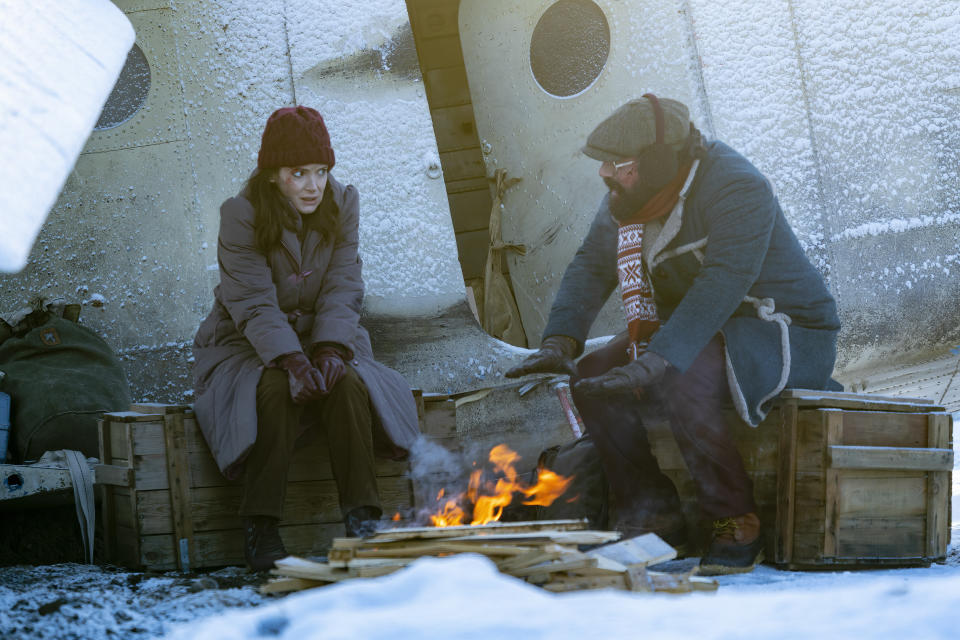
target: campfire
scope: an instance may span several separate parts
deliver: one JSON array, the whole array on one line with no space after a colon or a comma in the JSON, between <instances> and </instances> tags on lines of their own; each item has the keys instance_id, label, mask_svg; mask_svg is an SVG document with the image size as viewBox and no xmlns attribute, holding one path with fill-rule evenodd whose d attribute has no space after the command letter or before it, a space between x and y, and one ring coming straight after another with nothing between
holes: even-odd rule
<instances>
[{"instance_id":1,"label":"campfire","mask_svg":"<svg viewBox=\"0 0 960 640\"><path fill-rule=\"evenodd\" d=\"M402 569L423 556L448 556L466 552L487 556L501 572L555 592L608 588L645 592L685 592L717 589L717 582L693 575L693 571L677 574L651 571L647 567L676 557L676 551L652 533L616 543L619 532L589 530L587 520L565 520L501 522L504 510L516 500L526 506L548 506L564 495L573 480L540 466L534 484L524 481L515 468L520 456L503 443L490 450L488 464L471 472L466 490L450 495L445 488L438 491L434 503L416 519L431 526L385 529L365 538L335 538L326 558L320 561L291 557L279 561L271 574L275 577L260 588L262 593L286 593L351 579L382 576ZM392 520L403 520L398 512Z\"/></svg>"},{"instance_id":2,"label":"campfire","mask_svg":"<svg viewBox=\"0 0 960 640\"><path fill-rule=\"evenodd\" d=\"M450 497L446 497L446 489L440 489L435 500L439 505L429 519L432 525L438 527L456 526L467 524L468 512L472 514L469 518L469 525L481 525L499 521L505 508L513 502L515 496L522 496L521 504L529 506L549 506L566 491L574 477L562 476L542 467L538 469L536 484L529 485L519 479L515 466L520 456L503 443L494 447L489 454L489 460L497 477L495 481L482 469L476 469L471 474L467 490Z\"/></svg>"}]
</instances>

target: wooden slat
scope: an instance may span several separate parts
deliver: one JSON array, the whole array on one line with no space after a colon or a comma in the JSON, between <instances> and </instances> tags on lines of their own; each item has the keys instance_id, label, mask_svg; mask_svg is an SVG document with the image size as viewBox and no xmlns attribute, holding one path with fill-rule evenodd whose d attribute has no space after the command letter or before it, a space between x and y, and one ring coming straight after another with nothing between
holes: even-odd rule
<instances>
[{"instance_id":1,"label":"wooden slat","mask_svg":"<svg viewBox=\"0 0 960 640\"><path fill-rule=\"evenodd\" d=\"M189 573L191 565L191 549L194 530L192 515L191 488L191 478L187 455L183 413L171 412L164 416L164 434L169 487L170 518L172 522L177 555L178 570Z\"/></svg>"},{"instance_id":2,"label":"wooden slat","mask_svg":"<svg viewBox=\"0 0 960 640\"><path fill-rule=\"evenodd\" d=\"M495 522L484 525L463 525L447 527L412 527L382 531L367 539L367 543L372 544L416 539L457 538L466 534L473 536L498 533L514 533L537 532L542 530L561 531L574 531L585 530L588 524L586 520L545 520L537 522L527 522L515 524L507 522Z\"/></svg>"},{"instance_id":3,"label":"wooden slat","mask_svg":"<svg viewBox=\"0 0 960 640\"><path fill-rule=\"evenodd\" d=\"M904 403L916 405L936 406L933 401L925 398L916 398L876 395L867 393L835 392L822 390L800 389L784 389L780 395L780 399L795 399L805 402L811 401L817 402L819 407L828 408L847 408L845 407L836 407L830 403L837 400L872 402L891 402L900 404Z\"/></svg>"},{"instance_id":4,"label":"wooden slat","mask_svg":"<svg viewBox=\"0 0 960 640\"><path fill-rule=\"evenodd\" d=\"M950 471L953 467L953 451L948 449L929 449L892 447L835 446L829 446L828 453L831 467L835 469L879 469L935 471Z\"/></svg>"},{"instance_id":5,"label":"wooden slat","mask_svg":"<svg viewBox=\"0 0 960 640\"><path fill-rule=\"evenodd\" d=\"M199 532L195 533L192 558L195 568L212 567L244 564L243 545L243 533L239 528L230 530ZM342 523L280 526L280 534L288 553L305 556L322 554L328 547L333 538L343 535L344 529ZM154 570L171 570L176 568L173 538L172 534L143 536L140 554L134 566L149 567Z\"/></svg>"},{"instance_id":6,"label":"wooden slat","mask_svg":"<svg viewBox=\"0 0 960 640\"><path fill-rule=\"evenodd\" d=\"M926 490L927 478L925 473L916 471L891 473L887 471L868 471L860 472L848 471L841 474L838 496L839 503L838 518L865 517L911 518L926 515Z\"/></svg>"},{"instance_id":7,"label":"wooden slat","mask_svg":"<svg viewBox=\"0 0 960 640\"><path fill-rule=\"evenodd\" d=\"M333 480L289 483L283 507L283 524L288 525L318 523L335 523L341 520L337 487ZM191 490L191 514L195 532L223 529L241 528L241 520L237 513L242 495L242 485L221 487L196 488ZM138 512L142 518L142 534L147 535L171 533L171 510L168 490L138 491ZM384 513L388 514L410 508L410 495L409 480L398 478L377 478Z\"/></svg>"},{"instance_id":8,"label":"wooden slat","mask_svg":"<svg viewBox=\"0 0 960 640\"><path fill-rule=\"evenodd\" d=\"M446 400L427 402L423 425L423 434L440 438L457 437L457 415L456 402L450 398Z\"/></svg>"},{"instance_id":9,"label":"wooden slat","mask_svg":"<svg viewBox=\"0 0 960 640\"><path fill-rule=\"evenodd\" d=\"M126 552L128 558L139 560L142 551L141 546L141 538L140 523L136 507L136 489L129 489L127 495L124 506L129 509L130 515L126 522L118 520L118 543L121 539L120 524L128 524L131 528L133 534L131 540L122 540L128 548ZM120 448L114 448L114 453L120 453L127 460L135 460L135 444L133 435L135 428L141 425L137 423L126 422L117 425L119 428L112 429L123 434L123 438ZM117 489L115 493L119 494L121 490ZM119 512L119 505L115 505Z\"/></svg>"},{"instance_id":10,"label":"wooden slat","mask_svg":"<svg viewBox=\"0 0 960 640\"><path fill-rule=\"evenodd\" d=\"M775 563L787 563L791 561L794 553L795 496L796 490L798 408L796 402L785 402L780 409L780 424L778 448L777 500L778 506L775 527Z\"/></svg>"},{"instance_id":11,"label":"wooden slat","mask_svg":"<svg viewBox=\"0 0 960 640\"><path fill-rule=\"evenodd\" d=\"M859 394L844 394L845 396L854 395L855 397L841 397L824 392L822 396L801 396L794 398L800 408L811 407L856 410L866 410L900 412L942 411L943 407L931 404L924 399L872 397Z\"/></svg>"},{"instance_id":12,"label":"wooden slat","mask_svg":"<svg viewBox=\"0 0 960 640\"><path fill-rule=\"evenodd\" d=\"M464 279L469 279L483 276L489 242L489 232L484 228L483 230L456 233L456 240Z\"/></svg>"},{"instance_id":13,"label":"wooden slat","mask_svg":"<svg viewBox=\"0 0 960 640\"><path fill-rule=\"evenodd\" d=\"M925 518L921 516L912 518L841 518L837 520L838 542L836 553L832 555L838 559L863 560L871 558L910 558L921 559L926 555L924 538Z\"/></svg>"},{"instance_id":14,"label":"wooden slat","mask_svg":"<svg viewBox=\"0 0 960 640\"><path fill-rule=\"evenodd\" d=\"M114 465L108 464L99 464L94 466L94 483L97 485L110 485L128 487L133 486L134 477L133 470L127 466Z\"/></svg>"},{"instance_id":15,"label":"wooden slat","mask_svg":"<svg viewBox=\"0 0 960 640\"><path fill-rule=\"evenodd\" d=\"M925 552L928 557L939 559L945 558L950 534L951 470L928 473L925 532ZM928 446L951 451L952 416L946 413L932 413L928 419Z\"/></svg>"},{"instance_id":16,"label":"wooden slat","mask_svg":"<svg viewBox=\"0 0 960 640\"><path fill-rule=\"evenodd\" d=\"M838 444L856 446L921 447L927 447L927 413L863 411L847 411L844 416L844 441Z\"/></svg>"},{"instance_id":17,"label":"wooden slat","mask_svg":"<svg viewBox=\"0 0 960 640\"><path fill-rule=\"evenodd\" d=\"M101 498L101 513L103 532L104 554L109 561L116 557L115 541L116 537L116 522L115 513L116 507L114 499L114 489L109 486L101 486L99 490ZM112 423L101 418L98 422L98 432L100 460L106 464L111 464L113 460L112 440L110 434Z\"/></svg>"},{"instance_id":18,"label":"wooden slat","mask_svg":"<svg viewBox=\"0 0 960 640\"><path fill-rule=\"evenodd\" d=\"M822 463L825 475L825 503L823 557L832 557L837 555L838 535L839 485L841 472L831 467L827 453L831 446L842 441L843 435L843 412L836 409L824 409L820 411L824 424L824 457Z\"/></svg>"}]
</instances>

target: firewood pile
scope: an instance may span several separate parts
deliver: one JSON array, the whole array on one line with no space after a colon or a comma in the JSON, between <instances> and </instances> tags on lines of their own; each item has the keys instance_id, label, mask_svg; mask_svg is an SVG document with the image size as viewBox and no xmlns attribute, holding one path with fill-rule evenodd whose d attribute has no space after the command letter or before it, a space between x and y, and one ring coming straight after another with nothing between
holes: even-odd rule
<instances>
[{"instance_id":1,"label":"firewood pile","mask_svg":"<svg viewBox=\"0 0 960 640\"><path fill-rule=\"evenodd\" d=\"M649 570L650 566L676 558L676 551L653 533L618 542L619 532L588 530L586 521L574 520L537 521L463 526L408 528L385 530L366 538L335 538L325 563L291 556L280 561L271 573L274 577L261 587L261 593L275 594L302 590L351 579L383 576L403 568L423 556L447 556L462 553L476 553L488 557L502 572L554 592L607 588L641 592L680 593L717 590L716 581L689 573L671 573ZM599 545L587 551L580 551L581 546Z\"/></svg>"}]
</instances>

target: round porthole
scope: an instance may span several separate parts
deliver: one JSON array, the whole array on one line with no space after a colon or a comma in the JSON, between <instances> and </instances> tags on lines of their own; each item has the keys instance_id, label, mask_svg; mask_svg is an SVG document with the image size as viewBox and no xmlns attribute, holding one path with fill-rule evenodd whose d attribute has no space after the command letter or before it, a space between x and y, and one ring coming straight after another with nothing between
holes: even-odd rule
<instances>
[{"instance_id":1,"label":"round porthole","mask_svg":"<svg viewBox=\"0 0 960 640\"><path fill-rule=\"evenodd\" d=\"M150 67L145 56L140 48L135 44L128 54L125 64L95 126L95 130L104 130L119 126L134 116L142 107L146 101L149 92L151 81Z\"/></svg>"},{"instance_id":2,"label":"round porthole","mask_svg":"<svg viewBox=\"0 0 960 640\"><path fill-rule=\"evenodd\" d=\"M530 63L534 77L544 91L559 97L571 96L581 92L594 82L602 70L609 54L610 36L609 26L602 9L590 0L559 0L547 9L538 22L533 32L530 49Z\"/></svg>"}]
</instances>

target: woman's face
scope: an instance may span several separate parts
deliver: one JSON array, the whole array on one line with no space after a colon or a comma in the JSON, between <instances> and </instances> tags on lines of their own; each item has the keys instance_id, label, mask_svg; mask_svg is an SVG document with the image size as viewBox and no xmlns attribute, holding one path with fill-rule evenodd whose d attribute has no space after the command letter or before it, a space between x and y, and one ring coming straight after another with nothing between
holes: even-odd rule
<instances>
[{"instance_id":1,"label":"woman's face","mask_svg":"<svg viewBox=\"0 0 960 640\"><path fill-rule=\"evenodd\" d=\"M312 214L320 204L327 181L328 169L327 164L309 164L295 167L280 167L274 181L280 191L301 214Z\"/></svg>"}]
</instances>

